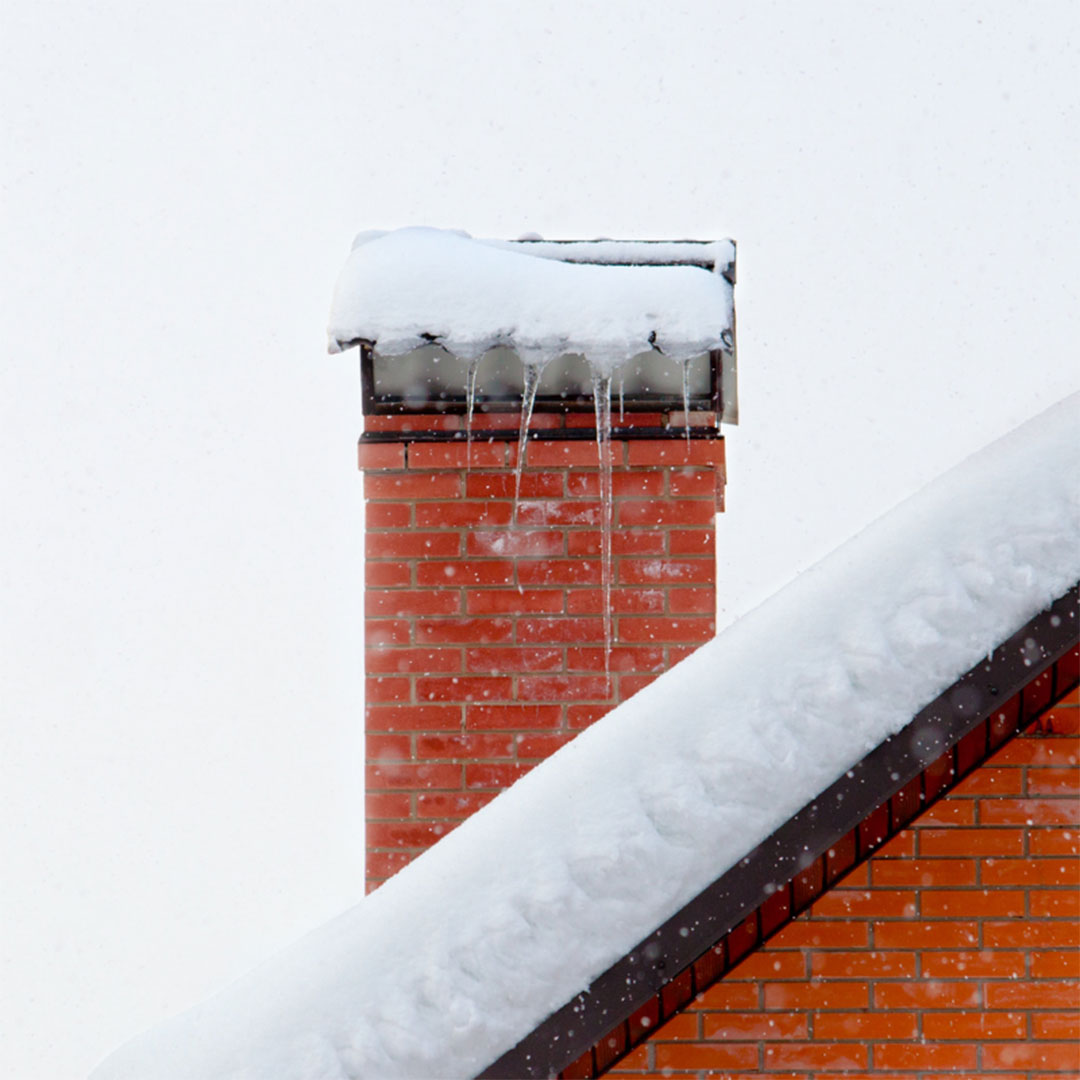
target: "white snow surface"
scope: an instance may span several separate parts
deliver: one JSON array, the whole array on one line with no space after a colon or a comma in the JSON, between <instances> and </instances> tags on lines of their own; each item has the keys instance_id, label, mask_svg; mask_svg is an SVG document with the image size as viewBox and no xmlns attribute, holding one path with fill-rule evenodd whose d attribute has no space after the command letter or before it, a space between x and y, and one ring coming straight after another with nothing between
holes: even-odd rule
<instances>
[{"instance_id":1,"label":"white snow surface","mask_svg":"<svg viewBox=\"0 0 1080 1080\"><path fill-rule=\"evenodd\" d=\"M723 336L732 326L732 286L718 273L688 265L587 265L559 258L558 244L540 243L535 246L475 240L460 232L410 227L387 233L360 233L337 281L328 325L329 351L337 352L360 340L374 342L381 355L402 355L435 340L453 353L470 360L499 345L515 348L526 362L540 363L566 353L584 354L593 366L607 372L632 357L656 349L677 360L687 360L723 345ZM607 242L596 246L597 257L655 259L666 253L676 259L680 244L661 245L657 252L641 251L650 245ZM732 248L728 245L684 245L717 257ZM591 248L585 243L572 246L573 250Z\"/></svg>"},{"instance_id":2,"label":"white snow surface","mask_svg":"<svg viewBox=\"0 0 1080 1080\"><path fill-rule=\"evenodd\" d=\"M334 1080L407 1077L471 1077L597 976L1023 624L1080 578L1080 395L1072 396L961 464L886 515L559 751L367 898L221 993L122 1048L93 1074L93 1080Z\"/></svg>"}]
</instances>

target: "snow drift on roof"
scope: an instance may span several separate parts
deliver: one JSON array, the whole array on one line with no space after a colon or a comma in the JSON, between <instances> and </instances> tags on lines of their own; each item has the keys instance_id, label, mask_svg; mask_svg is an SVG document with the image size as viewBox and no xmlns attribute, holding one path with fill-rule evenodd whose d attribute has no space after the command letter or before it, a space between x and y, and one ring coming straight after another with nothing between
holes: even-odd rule
<instances>
[{"instance_id":1,"label":"snow drift on roof","mask_svg":"<svg viewBox=\"0 0 1080 1080\"><path fill-rule=\"evenodd\" d=\"M356 906L215 997L123 1048L94 1074L93 1080L348 1080L361 1077L467 1077L486 1067L683 905L1080 578L1080 395L1075 395L974 456L885 516L567 745Z\"/></svg>"},{"instance_id":2,"label":"snow drift on roof","mask_svg":"<svg viewBox=\"0 0 1080 1080\"><path fill-rule=\"evenodd\" d=\"M373 342L383 355L401 355L434 340L463 358L474 358L497 346L508 346L540 362L569 352L585 355L593 365L607 371L631 357L655 349L683 361L724 345L732 320L732 286L722 275L694 265L647 265L658 257L651 245L608 242L563 246L546 242L515 244L473 240L463 233L413 227L390 233L361 233L337 281L328 330L330 352L336 352L360 341ZM673 259L681 246L691 249L690 259L714 261L732 249L730 245L666 244L658 248ZM587 265L574 261L590 250L604 265ZM635 258L644 265L617 265L618 260Z\"/></svg>"}]
</instances>

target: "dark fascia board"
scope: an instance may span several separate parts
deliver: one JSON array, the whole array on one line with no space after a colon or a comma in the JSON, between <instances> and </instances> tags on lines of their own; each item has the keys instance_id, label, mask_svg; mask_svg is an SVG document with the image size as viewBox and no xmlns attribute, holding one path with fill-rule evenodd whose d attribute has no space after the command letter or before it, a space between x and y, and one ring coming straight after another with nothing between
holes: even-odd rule
<instances>
[{"instance_id":1,"label":"dark fascia board","mask_svg":"<svg viewBox=\"0 0 1080 1080\"><path fill-rule=\"evenodd\" d=\"M1078 584L1029 622L918 713L896 736L891 736L595 980L588 988L546 1019L514 1047L478 1075L478 1080L555 1076L616 1026L650 1001L666 985L761 908L777 890L815 862L939 758L1069 652L1078 641L1080 588Z\"/></svg>"}]
</instances>

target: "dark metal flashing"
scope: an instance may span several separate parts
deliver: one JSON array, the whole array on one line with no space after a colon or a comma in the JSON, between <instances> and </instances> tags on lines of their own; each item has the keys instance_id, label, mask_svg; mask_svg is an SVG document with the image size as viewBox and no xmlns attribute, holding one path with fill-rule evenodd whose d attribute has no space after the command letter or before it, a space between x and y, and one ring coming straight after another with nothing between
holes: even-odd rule
<instances>
[{"instance_id":1,"label":"dark metal flashing","mask_svg":"<svg viewBox=\"0 0 1080 1080\"><path fill-rule=\"evenodd\" d=\"M366 415L429 414L463 414L467 412L467 403L464 391L445 398L429 399L417 404L402 400L398 395L380 395L375 391L374 343L361 339L342 344L346 347L359 346L362 412ZM732 328L730 348L709 351L711 395L691 395L688 403L691 411L711 411L722 415L734 391L734 332ZM534 413L593 411L594 405L592 396L551 397L541 394L535 400ZM670 410L672 406L669 399L626 396L620 405L624 412L653 412ZM521 394L503 398L478 398L477 407L480 412L521 412Z\"/></svg>"},{"instance_id":2,"label":"dark metal flashing","mask_svg":"<svg viewBox=\"0 0 1080 1080\"><path fill-rule=\"evenodd\" d=\"M364 443L466 442L469 437L465 431L411 430L407 431L364 431L359 440ZM686 427L663 427L659 426L633 427L613 426L610 439L618 441L687 439ZM540 429L530 430L527 435L528 442L565 441L596 441L597 435L595 428L588 427L572 428ZM476 445L486 442L518 441L518 430L505 429L477 429L471 433L471 442ZM721 438L717 427L702 426L689 428L689 438L696 440Z\"/></svg>"},{"instance_id":3,"label":"dark metal flashing","mask_svg":"<svg viewBox=\"0 0 1080 1080\"><path fill-rule=\"evenodd\" d=\"M1030 722L1078 681L1073 665L1066 673L1063 660L1080 638L1080 584L1054 602L930 703L897 735L890 737L643 941L479 1075L478 1080L566 1075L596 1076L782 926Z\"/></svg>"}]
</instances>

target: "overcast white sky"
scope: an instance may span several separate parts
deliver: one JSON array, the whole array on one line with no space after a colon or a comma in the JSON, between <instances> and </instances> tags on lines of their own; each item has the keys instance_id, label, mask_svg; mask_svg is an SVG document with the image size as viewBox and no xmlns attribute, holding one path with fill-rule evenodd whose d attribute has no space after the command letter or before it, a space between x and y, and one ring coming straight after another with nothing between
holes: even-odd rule
<instances>
[{"instance_id":1,"label":"overcast white sky","mask_svg":"<svg viewBox=\"0 0 1080 1080\"><path fill-rule=\"evenodd\" d=\"M353 447L360 425L355 355L326 357L323 330L333 282L356 230L424 223L494 236L737 238L741 426L729 432L729 510L719 525L721 620L728 621L941 470L1078 386L1080 243L1076 200L1080 10L1074 3L585 3L477 4L314 0L304 3L67 3L3 5L3 358L0 389L0 850L4 1077L77 1079L118 1042L205 994L362 894L360 499Z\"/></svg>"}]
</instances>

